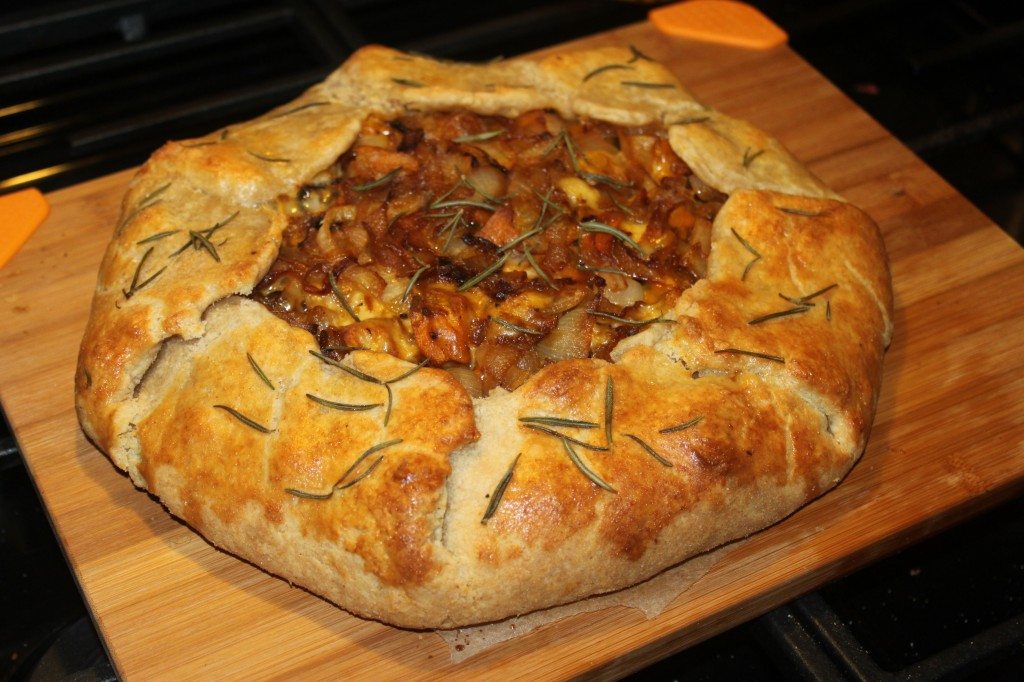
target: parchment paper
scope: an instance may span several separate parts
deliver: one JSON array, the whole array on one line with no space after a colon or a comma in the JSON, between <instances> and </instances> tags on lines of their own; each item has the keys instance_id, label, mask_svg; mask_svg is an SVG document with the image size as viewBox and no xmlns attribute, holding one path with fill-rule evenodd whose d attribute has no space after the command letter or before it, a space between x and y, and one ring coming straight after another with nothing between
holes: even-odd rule
<instances>
[{"instance_id":1,"label":"parchment paper","mask_svg":"<svg viewBox=\"0 0 1024 682\"><path fill-rule=\"evenodd\" d=\"M502 642L528 633L537 628L570 616L621 605L640 610L649 618L655 618L677 597L690 588L720 560L744 542L740 540L693 558L661 573L642 583L626 589L488 624L452 630L436 630L437 634L448 644L452 662L457 664Z\"/></svg>"}]
</instances>

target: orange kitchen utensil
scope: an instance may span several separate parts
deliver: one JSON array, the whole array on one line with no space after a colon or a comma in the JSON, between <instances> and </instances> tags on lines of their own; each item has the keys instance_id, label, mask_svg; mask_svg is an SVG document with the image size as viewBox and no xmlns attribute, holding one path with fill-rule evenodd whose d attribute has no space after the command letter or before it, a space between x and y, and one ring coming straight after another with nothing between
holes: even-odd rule
<instances>
[{"instance_id":1,"label":"orange kitchen utensil","mask_svg":"<svg viewBox=\"0 0 1024 682\"><path fill-rule=\"evenodd\" d=\"M49 205L41 192L34 187L0 196L0 269L8 262L49 214Z\"/></svg>"},{"instance_id":2,"label":"orange kitchen utensil","mask_svg":"<svg viewBox=\"0 0 1024 682\"><path fill-rule=\"evenodd\" d=\"M713 42L750 49L768 49L786 43L789 38L786 33L757 9L745 3L731 0L690 0L654 9L649 14L649 19L656 28L666 34L708 42Z\"/></svg>"}]
</instances>

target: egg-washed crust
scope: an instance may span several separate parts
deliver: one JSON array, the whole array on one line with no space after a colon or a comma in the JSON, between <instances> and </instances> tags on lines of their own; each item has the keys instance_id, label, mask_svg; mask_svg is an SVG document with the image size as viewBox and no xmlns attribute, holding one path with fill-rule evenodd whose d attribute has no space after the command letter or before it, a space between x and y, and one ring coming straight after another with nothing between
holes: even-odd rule
<instances>
[{"instance_id":1,"label":"egg-washed crust","mask_svg":"<svg viewBox=\"0 0 1024 682\"><path fill-rule=\"evenodd\" d=\"M690 556L766 527L837 483L863 452L876 403L884 351L892 330L892 294L883 243L874 222L828 190L772 138L699 103L665 69L628 49L606 49L476 66L446 63L369 46L295 101L257 119L196 140L167 143L132 180L113 239L104 257L76 374L77 407L85 433L122 469L212 542L363 616L414 629L486 622L634 584ZM389 355L355 351L339 363L373 378L369 382L313 356L317 342L244 297L275 259L285 221L276 202L331 164L349 147L368 112L461 108L509 117L535 107L632 126L659 121L668 127L671 146L707 183L731 195L714 222L707 277L682 294L667 324L651 325L616 348L612 362L573 359L552 364L511 394L500 390L474 402L447 372L425 367L402 378L413 366ZM592 421L598 429L555 429L600 449L572 446L588 479L558 437L523 426L525 415ZM338 402L377 405L361 411L341 411L314 401L310 395ZM358 482L330 493L334 481Z\"/></svg>"}]
</instances>

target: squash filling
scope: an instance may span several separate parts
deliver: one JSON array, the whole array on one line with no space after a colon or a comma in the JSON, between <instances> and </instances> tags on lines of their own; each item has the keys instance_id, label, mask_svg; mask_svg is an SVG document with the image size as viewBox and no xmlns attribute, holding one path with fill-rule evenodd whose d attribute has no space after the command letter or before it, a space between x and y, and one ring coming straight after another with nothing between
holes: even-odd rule
<instances>
[{"instance_id":1,"label":"squash filling","mask_svg":"<svg viewBox=\"0 0 1024 682\"><path fill-rule=\"evenodd\" d=\"M670 148L665 131L657 126L624 127L592 120L567 120L550 111L536 110L511 118L463 112L412 112L393 118L369 116L350 150L283 205L289 216L280 253L251 296L281 318L314 334L325 354L336 359L355 349L375 350L449 369L475 397L499 386L512 391L543 366L564 358L607 357L618 342L652 324L662 324L680 293L705 274L712 221L727 196L703 183Z\"/></svg>"}]
</instances>

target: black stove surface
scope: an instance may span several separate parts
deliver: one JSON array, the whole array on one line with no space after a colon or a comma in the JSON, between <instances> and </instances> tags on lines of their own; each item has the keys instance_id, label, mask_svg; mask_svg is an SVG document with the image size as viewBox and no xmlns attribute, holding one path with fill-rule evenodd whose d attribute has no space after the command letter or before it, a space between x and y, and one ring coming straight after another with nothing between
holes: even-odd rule
<instances>
[{"instance_id":1,"label":"black stove surface","mask_svg":"<svg viewBox=\"0 0 1024 682\"><path fill-rule=\"evenodd\" d=\"M515 54L642 19L648 6L596 0L562 2L449 0L439 12L436 4L399 0L38 0L29 6L0 7L0 192L30 185L49 191L140 163L165 140L198 134L261 112L292 97L321 78L361 44L376 42L444 57L473 60ZM638 673L635 679L1024 679L1024 501L1023 497ZM1020 242L1024 224L1024 7L1014 3L901 0L845 0L829 3L792 0L752 1L789 32L793 47ZM6 423L0 425L0 679L112 679L114 675Z\"/></svg>"}]
</instances>

